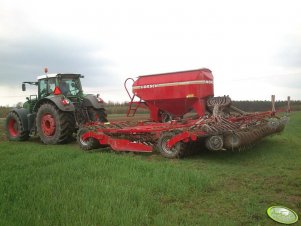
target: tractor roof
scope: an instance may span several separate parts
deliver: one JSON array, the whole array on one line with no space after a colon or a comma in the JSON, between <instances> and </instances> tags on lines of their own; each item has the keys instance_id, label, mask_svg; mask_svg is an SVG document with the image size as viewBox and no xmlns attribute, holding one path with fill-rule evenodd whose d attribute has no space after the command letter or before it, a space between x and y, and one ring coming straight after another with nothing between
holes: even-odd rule
<instances>
[{"instance_id":1,"label":"tractor roof","mask_svg":"<svg viewBox=\"0 0 301 226\"><path fill-rule=\"evenodd\" d=\"M61 73L55 74L55 73L53 74L46 74L48 75L44 74L44 75L37 76L37 80L48 78L61 77L75 77L73 78L84 77L80 74L76 74L66 73Z\"/></svg>"}]
</instances>

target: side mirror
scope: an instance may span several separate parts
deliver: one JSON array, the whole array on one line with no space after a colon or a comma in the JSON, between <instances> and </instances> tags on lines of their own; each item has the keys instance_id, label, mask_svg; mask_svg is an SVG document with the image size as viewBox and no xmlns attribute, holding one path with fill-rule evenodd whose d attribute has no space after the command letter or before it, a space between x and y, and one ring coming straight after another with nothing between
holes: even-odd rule
<instances>
[{"instance_id":1,"label":"side mirror","mask_svg":"<svg viewBox=\"0 0 301 226\"><path fill-rule=\"evenodd\" d=\"M25 83L22 83L22 91L26 91L26 87Z\"/></svg>"}]
</instances>

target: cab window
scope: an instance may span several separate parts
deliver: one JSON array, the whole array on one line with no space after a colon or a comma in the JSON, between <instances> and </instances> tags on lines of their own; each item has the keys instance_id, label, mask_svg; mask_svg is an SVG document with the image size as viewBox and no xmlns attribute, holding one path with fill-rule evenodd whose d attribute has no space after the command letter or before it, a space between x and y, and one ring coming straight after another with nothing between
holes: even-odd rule
<instances>
[{"instance_id":1,"label":"cab window","mask_svg":"<svg viewBox=\"0 0 301 226\"><path fill-rule=\"evenodd\" d=\"M80 82L79 79L63 78L61 80L61 85L60 87L64 95L70 95L74 96L78 94L81 90Z\"/></svg>"},{"instance_id":2,"label":"cab window","mask_svg":"<svg viewBox=\"0 0 301 226\"><path fill-rule=\"evenodd\" d=\"M49 79L48 80L48 92L49 94L53 93L54 89L55 89L56 79L55 78L51 78Z\"/></svg>"},{"instance_id":3,"label":"cab window","mask_svg":"<svg viewBox=\"0 0 301 226\"><path fill-rule=\"evenodd\" d=\"M42 97L46 96L47 94L47 81L45 80L40 80L39 83L39 96Z\"/></svg>"}]
</instances>

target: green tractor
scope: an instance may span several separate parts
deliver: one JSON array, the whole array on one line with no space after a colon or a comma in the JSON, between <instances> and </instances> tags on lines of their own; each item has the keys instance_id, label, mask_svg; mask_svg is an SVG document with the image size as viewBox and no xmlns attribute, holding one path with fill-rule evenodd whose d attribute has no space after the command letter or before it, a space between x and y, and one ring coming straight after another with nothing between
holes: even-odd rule
<instances>
[{"instance_id":1,"label":"green tractor","mask_svg":"<svg viewBox=\"0 0 301 226\"><path fill-rule=\"evenodd\" d=\"M48 144L55 144L66 143L72 139L73 135L81 124L87 123L90 121L96 121L107 122L103 100L97 95L87 94L83 94L82 88L80 80L83 76L79 74L45 74L37 78L38 82L22 82L22 90L26 91L26 84L38 86L38 95L30 95L27 99L22 108L13 108L8 114L6 120L6 132L8 140L19 141L25 141L31 136L38 135L43 143Z\"/></svg>"}]
</instances>

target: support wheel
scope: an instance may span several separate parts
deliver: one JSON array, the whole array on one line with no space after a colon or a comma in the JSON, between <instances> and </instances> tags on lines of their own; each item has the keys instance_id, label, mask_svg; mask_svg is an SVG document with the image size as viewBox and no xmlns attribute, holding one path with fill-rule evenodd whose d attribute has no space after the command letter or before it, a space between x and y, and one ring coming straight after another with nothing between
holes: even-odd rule
<instances>
[{"instance_id":1,"label":"support wheel","mask_svg":"<svg viewBox=\"0 0 301 226\"><path fill-rule=\"evenodd\" d=\"M217 136L217 135L215 136L211 136L206 139L205 144L207 148L208 149L212 151L217 151L222 150L223 146L223 140L222 136Z\"/></svg>"},{"instance_id":2,"label":"support wheel","mask_svg":"<svg viewBox=\"0 0 301 226\"><path fill-rule=\"evenodd\" d=\"M49 103L44 103L39 109L37 113L36 122L37 128L37 132L42 142L46 144L57 144L66 143L71 140L72 134L74 131L75 124L73 115L68 112L64 112L60 110L54 105Z\"/></svg>"},{"instance_id":3,"label":"support wheel","mask_svg":"<svg viewBox=\"0 0 301 226\"><path fill-rule=\"evenodd\" d=\"M13 112L9 112L6 118L6 121L5 126L7 139L13 141L24 141L29 139L29 131L25 131L24 126L21 121L17 113Z\"/></svg>"},{"instance_id":4,"label":"support wheel","mask_svg":"<svg viewBox=\"0 0 301 226\"><path fill-rule=\"evenodd\" d=\"M167 142L177 134L171 132L167 132L162 134L158 142L157 146L160 152L164 157L169 158L179 158L183 157L184 151L184 144L181 142L176 143L171 149L167 147Z\"/></svg>"},{"instance_id":5,"label":"support wheel","mask_svg":"<svg viewBox=\"0 0 301 226\"><path fill-rule=\"evenodd\" d=\"M77 137L77 141L79 144L81 149L85 151L89 151L96 148L100 147L99 141L94 138L90 137L92 138L85 139L87 140L82 139L82 135L89 131L90 130L86 128L82 128L78 130Z\"/></svg>"}]
</instances>

